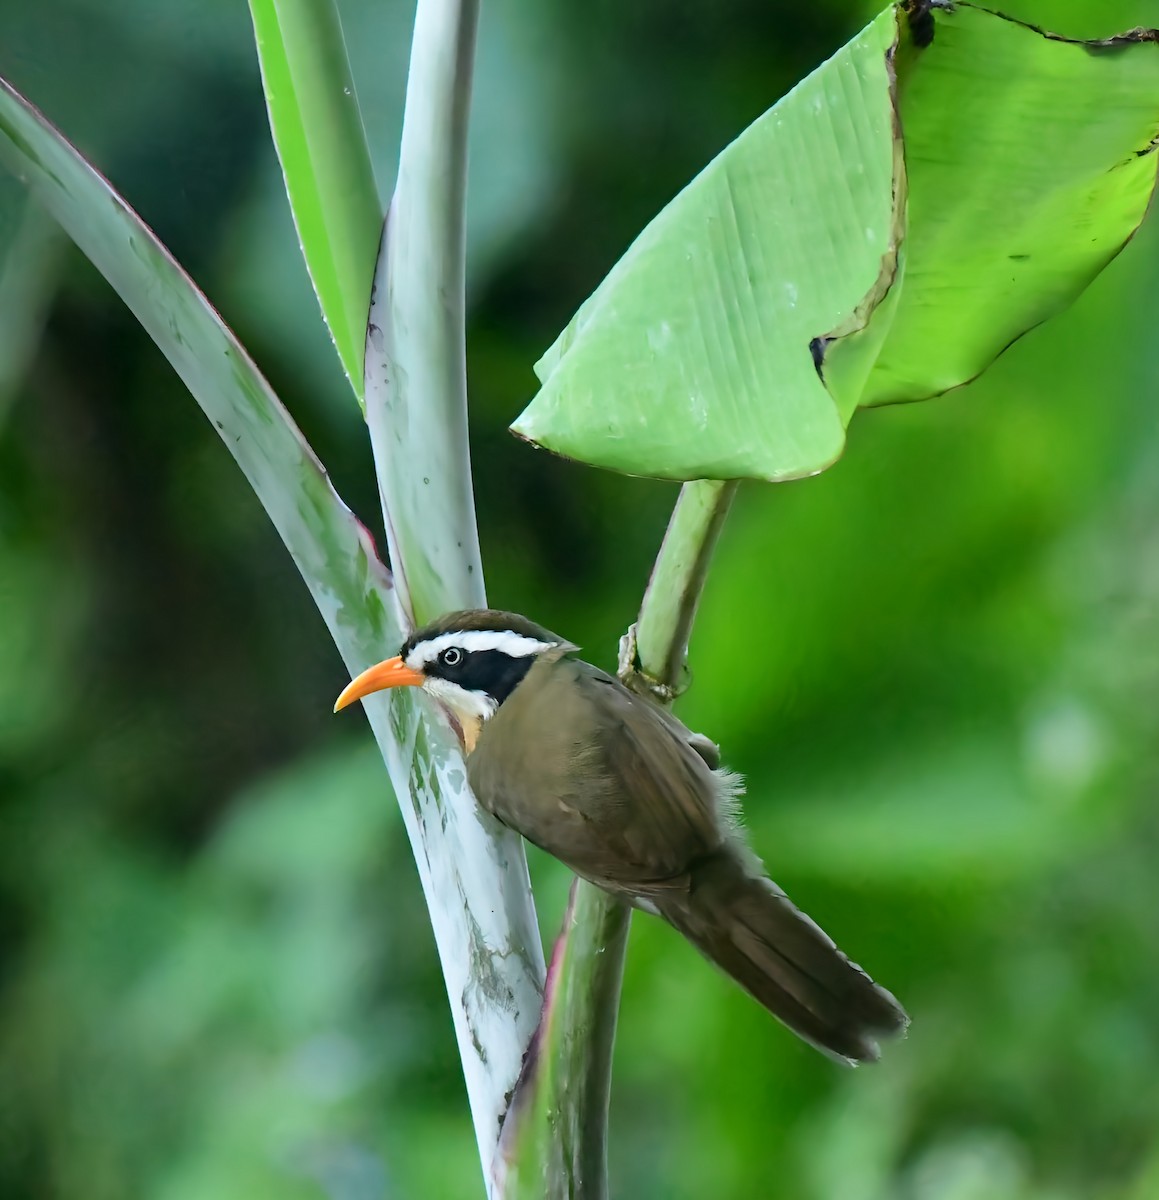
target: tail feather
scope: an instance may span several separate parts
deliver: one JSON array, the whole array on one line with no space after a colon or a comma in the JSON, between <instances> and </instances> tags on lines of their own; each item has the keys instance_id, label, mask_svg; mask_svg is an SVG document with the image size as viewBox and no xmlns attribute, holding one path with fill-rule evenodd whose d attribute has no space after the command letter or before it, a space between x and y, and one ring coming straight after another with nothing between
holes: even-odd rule
<instances>
[{"instance_id":1,"label":"tail feather","mask_svg":"<svg viewBox=\"0 0 1159 1200\"><path fill-rule=\"evenodd\" d=\"M852 1062L877 1060L879 1053L878 1038L901 1034L909 1020L893 996L841 953L830 938L768 879L755 875L736 849L725 847L691 868L689 890L648 897L663 917L796 1034L827 1053Z\"/></svg>"}]
</instances>

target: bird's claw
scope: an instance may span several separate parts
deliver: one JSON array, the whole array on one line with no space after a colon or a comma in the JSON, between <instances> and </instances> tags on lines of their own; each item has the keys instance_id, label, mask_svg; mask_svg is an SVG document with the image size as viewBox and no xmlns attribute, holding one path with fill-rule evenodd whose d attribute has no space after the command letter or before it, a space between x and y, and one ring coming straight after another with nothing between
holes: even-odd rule
<instances>
[{"instance_id":1,"label":"bird's claw","mask_svg":"<svg viewBox=\"0 0 1159 1200\"><path fill-rule=\"evenodd\" d=\"M620 640L617 673L622 683L636 694L644 695L665 706L669 705L688 689L691 681L691 674L686 665L682 666L680 680L674 685L655 678L643 670L639 659L637 641L637 626L634 622Z\"/></svg>"}]
</instances>

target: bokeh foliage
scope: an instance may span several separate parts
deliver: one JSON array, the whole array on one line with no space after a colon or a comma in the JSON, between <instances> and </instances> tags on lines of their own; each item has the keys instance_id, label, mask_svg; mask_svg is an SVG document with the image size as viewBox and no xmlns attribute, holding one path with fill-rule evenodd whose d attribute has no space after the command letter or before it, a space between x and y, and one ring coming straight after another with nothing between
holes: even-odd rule
<instances>
[{"instance_id":1,"label":"bokeh foliage","mask_svg":"<svg viewBox=\"0 0 1159 1200\"><path fill-rule=\"evenodd\" d=\"M1155 928L1159 719L1159 441L1154 430L1159 249L1153 221L1070 312L1022 340L980 382L933 404L866 414L833 471L791 486L742 489L724 533L691 650L695 679L680 714L718 739L749 780L748 825L775 878L908 1003L912 1036L875 1069L843 1073L791 1039L655 921L634 921L612 1097L612 1183L617 1195L664 1198L780 1195L807 1200L1145 1200L1158 1191L1159 938ZM42 256L52 298L45 327L0 409L0 1187L5 1198L473 1196L478 1166L441 982L408 850L370 738L328 717L344 672L297 576L243 480L159 354L88 265L73 250ZM718 148L865 21L869 9L851 4L528 5L496 0L483 19L473 158L471 385L481 532L491 598L564 630L605 666L637 604L675 489L586 470L528 450L503 431L536 387L530 366L644 223ZM62 0L50 6L4 5L0 68L93 156L194 273L253 351L364 519L378 509L364 436L302 268L269 139L246 13L239 5ZM395 150L409 12L353 0L341 5L381 183ZM1148 5L1025 0L1020 15L1088 36L1148 21ZM545 929L554 930L567 879L539 855L533 861ZM6 253L19 230L20 195L4 181L0 234Z\"/></svg>"}]
</instances>

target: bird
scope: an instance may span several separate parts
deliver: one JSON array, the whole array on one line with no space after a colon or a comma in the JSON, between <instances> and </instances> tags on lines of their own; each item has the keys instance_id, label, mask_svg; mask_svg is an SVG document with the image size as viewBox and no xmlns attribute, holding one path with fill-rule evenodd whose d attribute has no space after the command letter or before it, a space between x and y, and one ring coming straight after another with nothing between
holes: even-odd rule
<instances>
[{"instance_id":1,"label":"bird","mask_svg":"<svg viewBox=\"0 0 1159 1200\"><path fill-rule=\"evenodd\" d=\"M909 1017L891 993L878 985L770 880L739 824L740 777L720 766L718 749L708 738L691 732L671 712L579 657L579 647L515 612L481 609L448 613L411 634L395 656L364 670L339 694L335 712L375 692L402 686L418 687L449 710L464 749L470 786L480 806L583 878L639 909L661 917L799 1037L838 1061L852 1065L878 1059L881 1041L906 1032Z\"/></svg>"}]
</instances>

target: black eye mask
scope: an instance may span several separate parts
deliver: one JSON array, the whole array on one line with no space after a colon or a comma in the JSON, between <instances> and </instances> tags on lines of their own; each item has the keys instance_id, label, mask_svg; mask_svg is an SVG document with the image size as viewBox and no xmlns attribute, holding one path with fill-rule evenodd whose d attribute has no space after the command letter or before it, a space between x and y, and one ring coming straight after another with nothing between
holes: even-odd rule
<instances>
[{"instance_id":1,"label":"black eye mask","mask_svg":"<svg viewBox=\"0 0 1159 1200\"><path fill-rule=\"evenodd\" d=\"M444 679L469 691L478 691L490 696L498 705L504 702L534 664L536 655L511 656L499 650L482 650L464 653L460 662L453 666L447 665L437 658L424 669L428 677Z\"/></svg>"}]
</instances>

